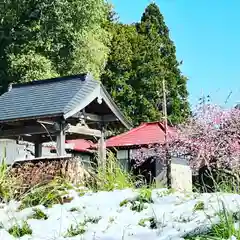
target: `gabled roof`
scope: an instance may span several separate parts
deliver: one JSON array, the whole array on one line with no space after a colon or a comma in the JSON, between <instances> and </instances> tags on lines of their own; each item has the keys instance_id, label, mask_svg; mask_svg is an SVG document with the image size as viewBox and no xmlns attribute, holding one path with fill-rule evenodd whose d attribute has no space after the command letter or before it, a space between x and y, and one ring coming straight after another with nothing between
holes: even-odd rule
<instances>
[{"instance_id":1,"label":"gabled roof","mask_svg":"<svg viewBox=\"0 0 240 240\"><path fill-rule=\"evenodd\" d=\"M118 147L137 146L141 145L158 144L163 144L165 140L165 129L163 124L159 122L153 122L149 123L144 123L137 127L129 131L106 140L106 146L109 147ZM168 127L168 132L170 136L174 134L174 130L172 127Z\"/></svg>"},{"instance_id":2,"label":"gabled roof","mask_svg":"<svg viewBox=\"0 0 240 240\"><path fill-rule=\"evenodd\" d=\"M13 85L9 91L0 96L0 122L5 122L22 120L27 119L33 119L54 116L61 116L66 119L72 116L90 104L94 99L99 98L106 102L108 106L115 115L117 119L121 121L128 129L131 126L117 107L100 82L95 80L88 74L77 75L44 80L34 81L26 83Z\"/></svg>"}]
</instances>

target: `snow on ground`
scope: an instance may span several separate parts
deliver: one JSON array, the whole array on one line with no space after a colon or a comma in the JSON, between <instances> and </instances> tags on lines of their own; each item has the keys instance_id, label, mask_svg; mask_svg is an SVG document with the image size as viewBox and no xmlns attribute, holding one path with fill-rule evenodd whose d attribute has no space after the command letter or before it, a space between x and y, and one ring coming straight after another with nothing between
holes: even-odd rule
<instances>
[{"instance_id":1,"label":"snow on ground","mask_svg":"<svg viewBox=\"0 0 240 240\"><path fill-rule=\"evenodd\" d=\"M210 224L219 220L217 214L221 208L221 201L223 201L226 207L231 211L238 211L240 204L240 195L228 194L186 194L176 193L166 194L166 190L161 189L152 191L152 195L153 203L144 203L145 207L141 212L132 211L130 207L130 203L121 207L120 204L124 199L134 199L138 194L137 190L126 189L128 190L117 190L110 192L87 193L83 196L79 196L78 192L72 190L68 193L74 198L71 202L60 205L54 205L50 208L46 208L42 206L38 206L48 217L47 221L28 218L33 214L33 208L29 208L18 211L19 203L13 201L6 205L0 205L0 240L12 240L17 239L8 233L8 229L15 224L21 224L26 220L32 230L32 235L24 235L20 240L26 240L30 239L35 240L52 240L56 239L61 240L125 240L164 240L171 239L175 240L182 239L187 233L200 232L206 231ZM100 220L98 221L88 221L84 227L85 232L79 235L66 237L66 234L71 225L74 227L90 218ZM157 229L151 229L148 221L144 224L139 224L140 220L153 217L157 219ZM204 209L195 210L197 205L201 205Z\"/></svg>"}]
</instances>

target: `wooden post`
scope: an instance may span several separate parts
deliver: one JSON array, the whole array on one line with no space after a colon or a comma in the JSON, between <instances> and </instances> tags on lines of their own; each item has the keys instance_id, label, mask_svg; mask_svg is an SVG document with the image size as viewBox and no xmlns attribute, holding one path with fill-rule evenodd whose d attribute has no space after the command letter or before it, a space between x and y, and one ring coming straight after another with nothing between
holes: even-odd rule
<instances>
[{"instance_id":1,"label":"wooden post","mask_svg":"<svg viewBox=\"0 0 240 240\"><path fill-rule=\"evenodd\" d=\"M104 134L105 132L103 125L101 128L101 136L98 142L98 155L99 161L98 159L99 165L100 163L103 168L105 168L106 164L106 146Z\"/></svg>"},{"instance_id":2,"label":"wooden post","mask_svg":"<svg viewBox=\"0 0 240 240\"><path fill-rule=\"evenodd\" d=\"M42 157L42 143L39 141L35 141L34 145L35 149L35 158Z\"/></svg>"},{"instance_id":3,"label":"wooden post","mask_svg":"<svg viewBox=\"0 0 240 240\"><path fill-rule=\"evenodd\" d=\"M64 156L66 155L65 146L65 142L66 138L62 122L60 125L60 131L58 133L56 143L57 147L56 148L58 157L59 156Z\"/></svg>"},{"instance_id":4,"label":"wooden post","mask_svg":"<svg viewBox=\"0 0 240 240\"><path fill-rule=\"evenodd\" d=\"M164 78L162 82L163 92L163 108L164 120L165 138L165 155L166 171L167 184L168 188L171 188L171 159L169 155L168 148L168 138L167 140L168 134L168 127L167 112L167 108L166 91L165 80Z\"/></svg>"}]
</instances>

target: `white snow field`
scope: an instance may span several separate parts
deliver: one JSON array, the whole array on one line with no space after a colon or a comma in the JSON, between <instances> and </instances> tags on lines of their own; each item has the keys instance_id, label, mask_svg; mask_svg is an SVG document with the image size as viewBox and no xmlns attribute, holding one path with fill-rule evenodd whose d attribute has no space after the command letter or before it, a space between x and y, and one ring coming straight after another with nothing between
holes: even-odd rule
<instances>
[{"instance_id":1,"label":"white snow field","mask_svg":"<svg viewBox=\"0 0 240 240\"><path fill-rule=\"evenodd\" d=\"M68 195L73 197L72 201L62 205L58 204L54 205L50 208L39 206L32 208L27 208L20 211L18 209L20 203L12 201L8 204L4 204L0 205L0 240L11 240L18 239L25 240L29 239L36 240L83 240L162 240L173 239L173 240L184 239L185 234L198 233L204 233L213 223L217 223L218 219L217 214L222 207L222 200L227 209L234 212L240 209L240 195L230 194L196 194L168 193L166 189L152 190L152 197L153 203L145 203L143 210L139 212L131 210L131 203L120 206L121 202L126 199L133 199L140 193L136 190L127 189L125 190L117 190L110 192L101 192L93 193L89 192L82 196L75 190L70 190ZM17 224L21 226L26 220L32 231L32 234L16 238L7 232L12 226ZM34 208L40 208L49 218L45 220L32 219L31 216ZM82 231L74 237L68 232L72 224L72 231L78 226L81 226ZM150 222L143 219L154 218L156 223L153 230Z\"/></svg>"}]
</instances>

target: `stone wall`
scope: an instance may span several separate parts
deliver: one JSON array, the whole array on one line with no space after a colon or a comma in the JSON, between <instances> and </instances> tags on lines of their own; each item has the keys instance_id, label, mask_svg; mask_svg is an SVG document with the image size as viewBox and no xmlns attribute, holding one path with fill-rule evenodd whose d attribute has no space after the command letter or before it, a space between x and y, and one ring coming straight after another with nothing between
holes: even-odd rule
<instances>
[{"instance_id":1,"label":"stone wall","mask_svg":"<svg viewBox=\"0 0 240 240\"><path fill-rule=\"evenodd\" d=\"M55 158L36 159L25 161L17 162L12 165L10 172L15 177L20 180L20 181L25 187L29 188L38 184L46 183L52 180L57 177L63 178L75 184L85 184L85 181L91 178L91 169L86 170L79 159L69 157Z\"/></svg>"},{"instance_id":2,"label":"stone wall","mask_svg":"<svg viewBox=\"0 0 240 240\"><path fill-rule=\"evenodd\" d=\"M192 190L192 172L190 166L189 166L187 161L184 159L173 158L171 164L171 178L172 188L180 192L191 192Z\"/></svg>"}]
</instances>

